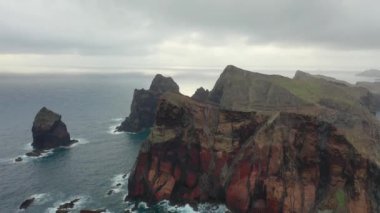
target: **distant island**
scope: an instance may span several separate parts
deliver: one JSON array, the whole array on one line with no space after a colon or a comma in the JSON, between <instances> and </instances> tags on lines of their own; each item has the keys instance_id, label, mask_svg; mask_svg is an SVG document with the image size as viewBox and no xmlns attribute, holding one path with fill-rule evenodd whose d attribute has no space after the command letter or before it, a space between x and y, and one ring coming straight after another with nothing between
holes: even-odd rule
<instances>
[{"instance_id":1,"label":"distant island","mask_svg":"<svg viewBox=\"0 0 380 213\"><path fill-rule=\"evenodd\" d=\"M357 76L373 77L380 78L380 70L376 69L369 69L357 74Z\"/></svg>"}]
</instances>

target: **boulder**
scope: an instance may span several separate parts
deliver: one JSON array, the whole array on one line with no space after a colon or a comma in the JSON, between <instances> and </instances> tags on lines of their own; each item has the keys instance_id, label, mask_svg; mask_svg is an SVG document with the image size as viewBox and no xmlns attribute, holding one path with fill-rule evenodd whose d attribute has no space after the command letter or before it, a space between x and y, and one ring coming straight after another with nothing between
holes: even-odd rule
<instances>
[{"instance_id":1,"label":"boulder","mask_svg":"<svg viewBox=\"0 0 380 213\"><path fill-rule=\"evenodd\" d=\"M158 73L154 78L150 86L149 90L141 89L135 89L131 106L130 115L115 129L118 131L134 132L138 132L153 126L157 104L157 100L162 94L166 92L170 92L179 93L179 88L178 86L171 77L165 77Z\"/></svg>"},{"instance_id":2,"label":"boulder","mask_svg":"<svg viewBox=\"0 0 380 213\"><path fill-rule=\"evenodd\" d=\"M81 199L77 198L69 202L65 203L62 204L58 207L56 212L59 213L63 213L68 212L72 209L74 208L75 204L76 203Z\"/></svg>"},{"instance_id":3,"label":"boulder","mask_svg":"<svg viewBox=\"0 0 380 213\"><path fill-rule=\"evenodd\" d=\"M22 203L19 208L20 209L26 209L34 202L35 198L33 197L28 199L27 199L24 201Z\"/></svg>"},{"instance_id":4,"label":"boulder","mask_svg":"<svg viewBox=\"0 0 380 213\"><path fill-rule=\"evenodd\" d=\"M33 141L32 145L35 150L46 150L56 148L62 146L68 146L78 141L72 139L71 141L69 131L68 133L65 123L61 119L61 115L58 114L50 110L45 107L42 107L35 117L33 124L32 130L33 136Z\"/></svg>"}]
</instances>

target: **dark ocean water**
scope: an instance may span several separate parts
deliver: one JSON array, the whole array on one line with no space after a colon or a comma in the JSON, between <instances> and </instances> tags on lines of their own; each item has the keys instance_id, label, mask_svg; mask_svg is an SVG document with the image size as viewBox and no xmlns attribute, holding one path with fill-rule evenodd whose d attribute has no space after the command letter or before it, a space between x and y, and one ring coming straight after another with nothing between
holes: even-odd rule
<instances>
[{"instance_id":1,"label":"dark ocean water","mask_svg":"<svg viewBox=\"0 0 380 213\"><path fill-rule=\"evenodd\" d=\"M105 208L110 212L122 212L129 205L123 201L127 191L127 179L122 176L128 173L133 166L142 142L148 135L148 131L137 134L122 133L116 134L112 132L129 112L134 88L148 88L153 77L134 74L113 74L107 75L88 74L84 75L0 75L0 213L17 212L20 204L26 199L32 196L37 199L25 212L37 213L54 212L59 205L76 198L80 198L73 212L86 208L92 209ZM30 144L32 140L31 127L35 115L43 105L60 114L67 126L72 138L80 141L71 147L58 149L44 157L36 158L27 158L22 155L31 150ZM184 76L176 79L183 89L192 92L197 86L216 78L204 78L198 80ZM169 206L167 202L163 202L154 209L160 209L164 212L171 210L175 212L187 212L192 211L189 206L181 207ZM14 159L21 155L25 161L15 164ZM112 189L114 193L108 197L107 192ZM209 205L200 208L210 208ZM143 210L138 212L147 212Z\"/></svg>"},{"instance_id":2,"label":"dark ocean water","mask_svg":"<svg viewBox=\"0 0 380 213\"><path fill-rule=\"evenodd\" d=\"M32 196L38 198L25 212L41 213L48 212L55 212L56 207L65 202L80 197L80 201L73 212L77 212L81 209L86 208L94 209L101 208L107 208L109 212L122 212L129 205L122 201L127 193L127 179L121 178L132 168L139 150L141 142L145 139L148 133L132 134L125 133L115 134L112 131L122 120L128 114L134 88L148 88L153 77L134 74L123 74L105 75L87 74L85 75L0 75L0 213L17 212L20 204L26 199ZM31 127L35 115L43 105L61 114L72 137L80 142L69 148L56 150L44 157L38 158L24 158L23 162L17 163L13 160L31 150L30 144L32 140ZM183 92L190 94L199 86L205 86L209 88L215 81L218 76L209 76L194 78L187 76L175 79L179 84ZM169 207L164 201L161 206L167 211L188 212L192 210L189 206L179 208ZM200 206L200 211L207 212L211 211L209 206ZM219 207L212 212L223 212L223 207ZM112 189L116 191L108 197L107 192ZM117 187L118 182L123 185Z\"/></svg>"},{"instance_id":3,"label":"dark ocean water","mask_svg":"<svg viewBox=\"0 0 380 213\"><path fill-rule=\"evenodd\" d=\"M132 167L140 146L141 141L145 139L147 133L133 135L129 134L111 134L111 128L120 123L122 118L129 113L129 107L134 88L148 87L152 77L129 75L106 76L94 75L60 76L37 76L3 76L0 80L0 199L0 212L15 212L22 201L34 194L39 198L26 212L46 212L53 211L60 203L80 197L81 199L78 207L101 208L106 208L113 212L121 212L125 206L122 201L126 193L126 181L122 179L122 174L126 173ZM79 139L79 143L70 148L57 150L45 157L34 159L29 158L20 163L13 163L14 158L22 155L31 149L30 144L32 140L31 127L35 114L43 105L61 114L73 139ZM117 194L106 196L107 191L113 188L117 188ZM114 186L119 182L125 185L121 187Z\"/></svg>"}]
</instances>

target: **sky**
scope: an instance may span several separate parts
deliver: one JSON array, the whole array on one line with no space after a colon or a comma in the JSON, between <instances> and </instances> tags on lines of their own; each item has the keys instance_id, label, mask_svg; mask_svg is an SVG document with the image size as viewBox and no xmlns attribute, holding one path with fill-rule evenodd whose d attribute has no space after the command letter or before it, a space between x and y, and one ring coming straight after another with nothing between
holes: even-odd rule
<instances>
[{"instance_id":1,"label":"sky","mask_svg":"<svg viewBox=\"0 0 380 213\"><path fill-rule=\"evenodd\" d=\"M0 0L0 72L69 72L73 73L88 72L154 72L158 70L170 74L183 71L202 72L206 70L220 70L229 64L252 70L344 70L359 71L372 68L380 68L380 1L376 0L264 0L194 0L188 1L174 0L13 0Z\"/></svg>"}]
</instances>

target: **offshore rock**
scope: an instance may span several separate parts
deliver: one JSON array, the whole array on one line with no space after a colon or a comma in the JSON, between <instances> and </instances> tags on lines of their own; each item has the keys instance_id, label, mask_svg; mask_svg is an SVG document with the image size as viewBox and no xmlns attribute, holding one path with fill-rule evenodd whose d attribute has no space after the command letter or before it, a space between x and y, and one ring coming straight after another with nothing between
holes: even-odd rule
<instances>
[{"instance_id":1,"label":"offshore rock","mask_svg":"<svg viewBox=\"0 0 380 213\"><path fill-rule=\"evenodd\" d=\"M176 203L189 202L223 202L233 212L380 212L380 173L379 164L373 160L378 156L369 156L365 149L358 149L350 143L353 138L347 138L344 131L316 116L289 112L246 112L226 110L214 105L198 102L178 94L166 93L159 100L155 123L148 139L142 146L128 184L128 199L138 199L154 203L166 199ZM294 97L288 104L303 103ZM368 142L365 138L361 141L363 146L369 146ZM378 145L378 141L372 141L374 150ZM223 97L214 91L214 97Z\"/></svg>"},{"instance_id":2,"label":"offshore rock","mask_svg":"<svg viewBox=\"0 0 380 213\"><path fill-rule=\"evenodd\" d=\"M33 197L31 198L30 198L24 201L23 202L20 206L19 209L26 209L34 202L35 198Z\"/></svg>"},{"instance_id":3,"label":"offshore rock","mask_svg":"<svg viewBox=\"0 0 380 213\"><path fill-rule=\"evenodd\" d=\"M38 150L44 150L56 148L62 146L68 146L76 142L76 140L71 140L70 135L64 122L61 121L61 115L58 114L50 110L45 107L42 107L35 117L33 124L32 130L33 136L33 140L32 144L33 148L39 152Z\"/></svg>"},{"instance_id":4,"label":"offshore rock","mask_svg":"<svg viewBox=\"0 0 380 213\"><path fill-rule=\"evenodd\" d=\"M141 90L135 89L131 106L131 114L115 129L118 131L134 132L138 132L153 126L157 104L157 100L162 94L166 92L170 92L179 93L179 88L178 86L171 77L165 77L158 73L154 78L150 86L149 90L139 89Z\"/></svg>"}]
</instances>

